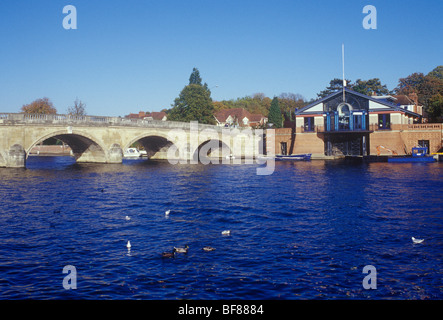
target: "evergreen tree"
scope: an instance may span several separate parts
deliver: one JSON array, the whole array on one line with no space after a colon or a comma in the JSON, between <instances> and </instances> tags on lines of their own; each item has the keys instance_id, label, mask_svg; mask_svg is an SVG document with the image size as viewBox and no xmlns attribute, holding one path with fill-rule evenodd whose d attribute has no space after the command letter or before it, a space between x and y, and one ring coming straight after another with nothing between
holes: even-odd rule
<instances>
[{"instance_id":1,"label":"evergreen tree","mask_svg":"<svg viewBox=\"0 0 443 320\"><path fill-rule=\"evenodd\" d=\"M190 76L189 80L189 84L193 84L202 85L202 80L200 76L199 70L197 68L193 68L193 70Z\"/></svg>"},{"instance_id":2,"label":"evergreen tree","mask_svg":"<svg viewBox=\"0 0 443 320\"><path fill-rule=\"evenodd\" d=\"M389 94L389 90L388 90L386 85L382 85L379 78L372 78L374 79L364 80L358 79L354 85L352 86L352 90L370 96L374 93L377 95L384 95Z\"/></svg>"},{"instance_id":3,"label":"evergreen tree","mask_svg":"<svg viewBox=\"0 0 443 320\"><path fill-rule=\"evenodd\" d=\"M274 97L271 103L270 110L269 108L268 122L273 124L274 129L275 128L281 128L283 125L283 119L281 111L279 104L278 98Z\"/></svg>"},{"instance_id":4,"label":"evergreen tree","mask_svg":"<svg viewBox=\"0 0 443 320\"><path fill-rule=\"evenodd\" d=\"M172 109L168 115L168 119L174 121L184 121L182 122L197 121L206 124L215 124L215 120L213 115L214 111L214 105L210 96L211 94L206 83L202 86L201 82L201 78L199 74L198 69L194 68L190 77L190 81L189 85L185 86L178 97L175 100Z\"/></svg>"},{"instance_id":5,"label":"evergreen tree","mask_svg":"<svg viewBox=\"0 0 443 320\"><path fill-rule=\"evenodd\" d=\"M343 88L343 80L338 78L333 78L335 79L331 80L329 86L324 90L317 94L318 98L323 98L339 90L342 90ZM351 88L352 86L351 81L347 79L346 80L346 87Z\"/></svg>"}]
</instances>

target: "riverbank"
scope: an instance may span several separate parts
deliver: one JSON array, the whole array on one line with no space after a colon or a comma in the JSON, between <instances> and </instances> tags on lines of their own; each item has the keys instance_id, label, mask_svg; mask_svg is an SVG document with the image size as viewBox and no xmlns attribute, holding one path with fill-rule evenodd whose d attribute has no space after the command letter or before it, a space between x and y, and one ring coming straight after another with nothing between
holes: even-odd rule
<instances>
[{"instance_id":1,"label":"riverbank","mask_svg":"<svg viewBox=\"0 0 443 320\"><path fill-rule=\"evenodd\" d=\"M72 154L72 150L69 146L65 145L38 145L34 147L33 147L28 155L33 156L71 156Z\"/></svg>"}]
</instances>

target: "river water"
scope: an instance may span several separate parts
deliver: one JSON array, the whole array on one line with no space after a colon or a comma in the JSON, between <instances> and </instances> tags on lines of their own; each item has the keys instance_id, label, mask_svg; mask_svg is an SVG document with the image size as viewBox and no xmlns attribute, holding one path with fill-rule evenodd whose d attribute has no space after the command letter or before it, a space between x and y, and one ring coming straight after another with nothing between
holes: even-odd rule
<instances>
[{"instance_id":1,"label":"river water","mask_svg":"<svg viewBox=\"0 0 443 320\"><path fill-rule=\"evenodd\" d=\"M0 169L0 299L336 299L443 299L443 214L442 210L443 164L395 164L387 163L353 164L333 161L277 162L274 174L267 176L256 176L257 165L172 165L167 162L133 160L114 165L76 164L71 157L29 157L26 169ZM188 254L176 254L175 258L162 258L161 252L189 245ZM64 289L68 276L70 285L76 284L76 289ZM413 244L412 236L426 240L420 244ZM374 266L370 272L362 273L366 265ZM206 252L201 249L206 246L214 247L214 251ZM64 266L73 266L70 272L63 273ZM231 235L221 235L222 230L231 230ZM132 246L129 251L126 246L129 240ZM367 289L368 283L377 288Z\"/></svg>"}]
</instances>

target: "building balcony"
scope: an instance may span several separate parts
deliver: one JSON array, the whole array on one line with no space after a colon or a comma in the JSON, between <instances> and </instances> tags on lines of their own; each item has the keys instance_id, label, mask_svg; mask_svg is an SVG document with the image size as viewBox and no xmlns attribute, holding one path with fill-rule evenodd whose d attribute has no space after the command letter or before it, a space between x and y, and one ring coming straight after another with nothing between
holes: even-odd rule
<instances>
[{"instance_id":1,"label":"building balcony","mask_svg":"<svg viewBox=\"0 0 443 320\"><path fill-rule=\"evenodd\" d=\"M381 126L374 123L369 125L367 129L362 129L361 127L355 128L352 130L348 127L339 127L337 131L336 128L332 127L331 130L327 130L326 126L314 125L308 128L304 126L300 126L296 128L296 133L341 133L364 132L371 132L378 131L383 132L395 130L406 131L443 131L443 124L391 124L388 126Z\"/></svg>"},{"instance_id":2,"label":"building balcony","mask_svg":"<svg viewBox=\"0 0 443 320\"><path fill-rule=\"evenodd\" d=\"M329 130L324 126L320 126L316 125L314 126L309 127L311 128L306 128L303 126L296 128L296 133L351 133L355 132L364 133L371 132L371 130L364 129L360 128L355 128L352 130L348 127L339 127L337 131L335 128L331 128L334 130Z\"/></svg>"}]
</instances>

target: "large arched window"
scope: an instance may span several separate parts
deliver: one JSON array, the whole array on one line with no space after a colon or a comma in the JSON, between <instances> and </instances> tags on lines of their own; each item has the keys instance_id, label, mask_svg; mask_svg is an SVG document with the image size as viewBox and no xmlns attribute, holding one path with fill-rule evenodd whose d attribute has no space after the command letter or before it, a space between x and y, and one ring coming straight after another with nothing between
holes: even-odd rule
<instances>
[{"instance_id":1,"label":"large arched window","mask_svg":"<svg viewBox=\"0 0 443 320\"><path fill-rule=\"evenodd\" d=\"M347 103L342 103L338 105L337 109L339 120L339 129L341 130L345 130L350 128L349 124L350 120L350 116L352 109L353 109L351 105Z\"/></svg>"}]
</instances>

